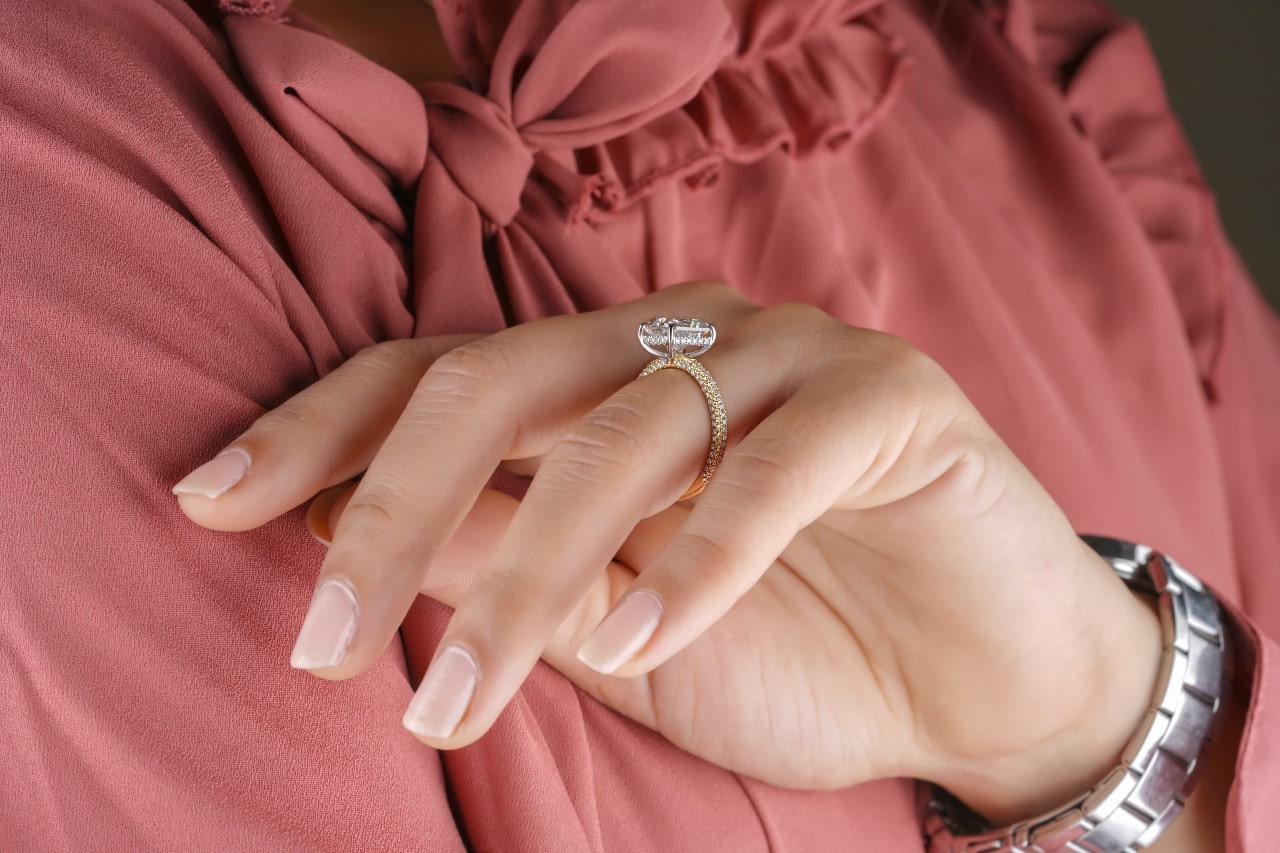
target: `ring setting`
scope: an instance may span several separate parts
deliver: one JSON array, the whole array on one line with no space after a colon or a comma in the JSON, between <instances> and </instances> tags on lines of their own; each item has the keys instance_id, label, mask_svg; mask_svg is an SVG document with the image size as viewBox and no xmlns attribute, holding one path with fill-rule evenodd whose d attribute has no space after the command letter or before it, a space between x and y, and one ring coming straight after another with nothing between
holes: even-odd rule
<instances>
[{"instance_id":1,"label":"ring setting","mask_svg":"<svg viewBox=\"0 0 1280 853\"><path fill-rule=\"evenodd\" d=\"M673 357L678 354L694 358L708 351L716 339L716 330L713 324L697 319L678 319L662 317L656 317L640 325L637 332L641 345L651 354L658 357Z\"/></svg>"},{"instance_id":2,"label":"ring setting","mask_svg":"<svg viewBox=\"0 0 1280 853\"><path fill-rule=\"evenodd\" d=\"M727 441L727 414L718 385L707 369L695 357L708 351L716 340L716 329L711 323L696 319L679 319L656 317L638 326L637 334L641 345L650 353L656 356L642 371L637 378L642 378L663 369L679 369L695 380L706 398L710 416L711 438L709 449L701 471L678 501L686 500L700 493L706 486L723 458Z\"/></svg>"}]
</instances>

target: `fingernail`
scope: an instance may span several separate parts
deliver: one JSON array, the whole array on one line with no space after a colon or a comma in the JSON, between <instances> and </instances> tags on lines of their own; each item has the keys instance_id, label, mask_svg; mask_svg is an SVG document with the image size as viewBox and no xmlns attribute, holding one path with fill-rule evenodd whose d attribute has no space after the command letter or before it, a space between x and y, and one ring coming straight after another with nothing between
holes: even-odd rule
<instances>
[{"instance_id":1,"label":"fingernail","mask_svg":"<svg viewBox=\"0 0 1280 853\"><path fill-rule=\"evenodd\" d=\"M311 524L310 516L308 516L306 525L309 533L319 542L327 547L331 547L332 541L326 534L321 532Z\"/></svg>"},{"instance_id":2,"label":"fingernail","mask_svg":"<svg viewBox=\"0 0 1280 853\"><path fill-rule=\"evenodd\" d=\"M291 666L300 669L313 669L336 666L344 660L355 633L358 614L357 601L353 591L344 581L330 580L321 585L316 592L302 626L291 656Z\"/></svg>"},{"instance_id":3,"label":"fingernail","mask_svg":"<svg viewBox=\"0 0 1280 853\"><path fill-rule=\"evenodd\" d=\"M580 648L577 654L578 659L598 672L610 674L634 657L654 633L663 612L663 605L657 595L647 590L638 590L627 595L618 607L601 622Z\"/></svg>"},{"instance_id":4,"label":"fingernail","mask_svg":"<svg viewBox=\"0 0 1280 853\"><path fill-rule=\"evenodd\" d=\"M448 646L432 663L403 717L403 725L412 732L435 739L447 739L453 734L469 706L478 677L478 665L470 653L458 646Z\"/></svg>"},{"instance_id":5,"label":"fingernail","mask_svg":"<svg viewBox=\"0 0 1280 853\"><path fill-rule=\"evenodd\" d=\"M238 483L248 471L251 463L250 455L244 448L236 447L224 450L212 459L194 470L172 487L172 494L195 494L210 498L217 498Z\"/></svg>"},{"instance_id":6,"label":"fingernail","mask_svg":"<svg viewBox=\"0 0 1280 853\"><path fill-rule=\"evenodd\" d=\"M332 546L332 507L339 489L330 489L319 493L309 506L305 515L305 524L308 531L316 540L327 546Z\"/></svg>"}]
</instances>

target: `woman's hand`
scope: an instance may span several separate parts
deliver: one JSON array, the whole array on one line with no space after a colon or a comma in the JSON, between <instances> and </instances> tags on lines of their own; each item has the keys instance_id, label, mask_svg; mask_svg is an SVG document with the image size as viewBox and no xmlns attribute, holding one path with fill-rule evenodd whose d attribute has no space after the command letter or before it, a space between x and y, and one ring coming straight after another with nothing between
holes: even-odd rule
<instances>
[{"instance_id":1,"label":"woman's hand","mask_svg":"<svg viewBox=\"0 0 1280 853\"><path fill-rule=\"evenodd\" d=\"M351 678L381 655L419 591L457 608L404 722L426 743L443 749L466 745L486 732L540 656L598 699L712 763L787 787L835 788L885 776L914 776L942 784L995 822L1024 817L1086 790L1117 763L1153 692L1161 638L1155 616L1076 535L1057 506L937 364L896 337L847 325L799 303L761 309L724 285L689 283L610 309L534 322L491 335L392 341L369 348L256 423L232 444L253 461L240 483L213 498L236 473L240 451L222 457L178 490L183 510L197 523L220 531L254 528L364 471L359 482L325 493L308 516L321 531L338 519L293 662L325 678ZM636 325L654 316L697 317L717 324L720 339L700 360L720 384L729 416L729 450L706 490L691 502L675 503L701 468L709 440L707 404L692 378L670 369L633 382L648 357L634 340ZM497 466L536 473L522 502L483 487Z\"/></svg>"}]
</instances>

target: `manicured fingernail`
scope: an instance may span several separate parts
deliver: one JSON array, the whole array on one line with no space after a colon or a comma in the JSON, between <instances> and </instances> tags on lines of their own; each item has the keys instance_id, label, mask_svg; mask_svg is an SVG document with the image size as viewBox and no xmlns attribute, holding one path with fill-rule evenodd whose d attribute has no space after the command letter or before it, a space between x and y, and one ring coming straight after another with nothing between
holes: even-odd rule
<instances>
[{"instance_id":1,"label":"manicured fingernail","mask_svg":"<svg viewBox=\"0 0 1280 853\"><path fill-rule=\"evenodd\" d=\"M453 734L470 704L478 677L478 665L470 653L458 646L448 646L432 663L403 717L402 723L409 730L425 737L436 739L447 739Z\"/></svg>"},{"instance_id":2,"label":"manicured fingernail","mask_svg":"<svg viewBox=\"0 0 1280 853\"><path fill-rule=\"evenodd\" d=\"M310 608L305 618L291 656L291 666L300 669L313 669L336 666L344 660L355 633L358 615L358 606L354 593L346 583L331 579L320 586L313 597Z\"/></svg>"},{"instance_id":3,"label":"manicured fingernail","mask_svg":"<svg viewBox=\"0 0 1280 853\"><path fill-rule=\"evenodd\" d=\"M172 494L195 494L210 498L217 498L235 485L243 478L250 468L251 460L248 452L244 448L237 447L224 450L212 459L194 470L172 487Z\"/></svg>"},{"instance_id":4,"label":"manicured fingernail","mask_svg":"<svg viewBox=\"0 0 1280 853\"><path fill-rule=\"evenodd\" d=\"M653 634L661 618L663 606L657 595L647 590L638 590L627 595L616 609L607 615L583 644L577 654L579 660L601 673L610 674L627 662L641 649Z\"/></svg>"}]
</instances>

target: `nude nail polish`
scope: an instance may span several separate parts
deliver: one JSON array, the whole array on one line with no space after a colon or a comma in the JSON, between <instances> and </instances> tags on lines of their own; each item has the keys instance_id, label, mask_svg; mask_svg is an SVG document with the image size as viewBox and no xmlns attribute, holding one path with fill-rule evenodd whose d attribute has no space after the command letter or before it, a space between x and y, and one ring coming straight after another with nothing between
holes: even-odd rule
<instances>
[{"instance_id":1,"label":"nude nail polish","mask_svg":"<svg viewBox=\"0 0 1280 853\"><path fill-rule=\"evenodd\" d=\"M358 604L354 593L346 582L330 579L320 586L315 593L291 655L291 666L300 669L315 669L336 666L344 660L355 633L358 620Z\"/></svg>"},{"instance_id":2,"label":"nude nail polish","mask_svg":"<svg viewBox=\"0 0 1280 853\"><path fill-rule=\"evenodd\" d=\"M194 470L172 487L172 494L195 494L210 498L217 498L238 483L247 473L252 462L249 454L244 448L236 447L224 450L209 461Z\"/></svg>"},{"instance_id":3,"label":"nude nail polish","mask_svg":"<svg viewBox=\"0 0 1280 853\"><path fill-rule=\"evenodd\" d=\"M453 734L470 704L478 678L479 668L473 656L460 646L449 646L433 661L403 717L402 723L409 730L425 737L445 740Z\"/></svg>"},{"instance_id":4,"label":"nude nail polish","mask_svg":"<svg viewBox=\"0 0 1280 853\"><path fill-rule=\"evenodd\" d=\"M610 674L634 657L654 633L662 616L663 606L657 595L647 590L638 590L628 594L616 608L606 616L580 648L577 654L579 660L601 673Z\"/></svg>"}]
</instances>

